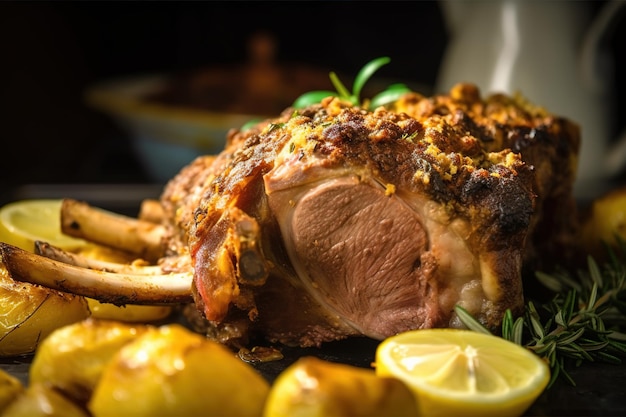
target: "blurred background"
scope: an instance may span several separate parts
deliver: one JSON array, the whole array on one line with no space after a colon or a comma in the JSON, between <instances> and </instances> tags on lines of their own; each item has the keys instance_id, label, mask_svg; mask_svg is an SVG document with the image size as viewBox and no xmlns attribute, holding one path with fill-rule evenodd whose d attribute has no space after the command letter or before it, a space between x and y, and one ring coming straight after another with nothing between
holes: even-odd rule
<instances>
[{"instance_id":1,"label":"blurred background","mask_svg":"<svg viewBox=\"0 0 626 417\"><path fill-rule=\"evenodd\" d=\"M368 61L379 56L391 56L391 63L380 70L378 76L388 79L408 81L429 94L435 87L445 51L451 39L440 2L421 1L403 2L321 2L213 2L6 2L0 2L0 134L2 138L0 186L3 191L25 184L68 183L160 183L139 162L130 142L129 134L107 115L87 105L84 94L88 88L103 81L148 74L180 74L200 68L219 66L245 66L251 59L250 41L257 33L267 36L273 41L273 62L307 66L326 74L330 70L353 75ZM618 24L605 41L610 56L616 58L609 62L616 75L612 88L616 91L614 110L618 116L610 124L611 133L616 135L624 127L625 79L620 74L625 73L626 25ZM587 2L589 19L598 13L605 1ZM533 63L538 67L553 65L549 61Z\"/></svg>"}]
</instances>

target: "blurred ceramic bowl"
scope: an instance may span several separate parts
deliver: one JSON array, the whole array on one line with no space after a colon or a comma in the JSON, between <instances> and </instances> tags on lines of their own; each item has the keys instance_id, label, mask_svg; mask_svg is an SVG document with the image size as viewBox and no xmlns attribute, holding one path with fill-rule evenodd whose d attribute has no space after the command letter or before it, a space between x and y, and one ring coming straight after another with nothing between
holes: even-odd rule
<instances>
[{"instance_id":1,"label":"blurred ceramic bowl","mask_svg":"<svg viewBox=\"0 0 626 417\"><path fill-rule=\"evenodd\" d=\"M134 151L147 174L152 181L162 183L170 179L198 155L219 153L224 147L228 131L232 128L238 128L251 120L260 118L260 115L224 112L158 102L148 99L152 94L165 89L168 83L168 77L157 75L111 81L99 84L88 90L87 101L93 107L113 117L120 127L130 134Z\"/></svg>"},{"instance_id":2,"label":"blurred ceramic bowl","mask_svg":"<svg viewBox=\"0 0 626 417\"><path fill-rule=\"evenodd\" d=\"M310 90L330 89L329 71L298 64L276 64L262 53L257 53L258 57L243 65L202 68L170 75L156 75L114 80L97 85L87 91L87 102L93 107L112 116L131 136L133 145L140 161L151 180L162 183L170 179L198 155L219 153L224 147L228 131L233 128L239 128L250 121L277 116L301 94Z\"/></svg>"}]
</instances>

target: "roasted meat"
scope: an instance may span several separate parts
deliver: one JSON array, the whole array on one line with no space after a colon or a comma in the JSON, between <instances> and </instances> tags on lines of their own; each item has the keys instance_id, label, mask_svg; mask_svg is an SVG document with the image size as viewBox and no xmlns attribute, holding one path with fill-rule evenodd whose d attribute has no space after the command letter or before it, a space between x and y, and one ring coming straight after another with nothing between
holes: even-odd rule
<instances>
[{"instance_id":1,"label":"roasted meat","mask_svg":"<svg viewBox=\"0 0 626 417\"><path fill-rule=\"evenodd\" d=\"M355 335L381 339L410 329L463 326L454 309L460 305L485 325L495 331L507 309L521 313L525 293L524 270L568 257L577 228L573 189L579 144L578 126L513 96L495 95L484 98L473 84L458 84L448 94L427 97L411 92L390 106L370 110L331 97L303 109L288 108L279 117L264 121L249 129L232 130L221 154L199 157L172 179L164 189L159 207L147 205L139 219L120 218L69 200L63 203L62 226L65 233L132 251L147 260L158 259L151 267L139 262L124 267L79 259L38 243L39 256L0 243L0 258L12 277L118 304L167 302L187 304L193 324L213 338L233 346L246 345L254 335L287 345L314 346ZM132 239L119 235L124 229Z\"/></svg>"},{"instance_id":2,"label":"roasted meat","mask_svg":"<svg viewBox=\"0 0 626 417\"><path fill-rule=\"evenodd\" d=\"M169 182L161 196L168 230L167 247L169 256L188 256L194 269L193 298L211 333L227 341L255 334L289 345L310 346L359 334L380 339L409 329L461 326L453 307L460 304L489 328L497 328L507 308L519 313L524 301L522 267L563 251L576 229L575 205L571 194L579 144L578 126L518 98L498 94L483 99L474 85L458 84L446 95L430 97L410 93L390 107L368 111L333 98L303 109L287 109L280 117L263 122L247 130L230 132L225 150L220 155L200 157Z\"/></svg>"}]
</instances>

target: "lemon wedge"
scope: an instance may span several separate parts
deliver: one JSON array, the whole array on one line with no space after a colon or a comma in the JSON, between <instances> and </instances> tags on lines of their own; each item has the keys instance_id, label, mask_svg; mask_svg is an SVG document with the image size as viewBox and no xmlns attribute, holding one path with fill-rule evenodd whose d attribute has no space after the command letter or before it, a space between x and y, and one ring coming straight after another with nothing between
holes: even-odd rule
<instances>
[{"instance_id":1,"label":"lemon wedge","mask_svg":"<svg viewBox=\"0 0 626 417\"><path fill-rule=\"evenodd\" d=\"M550 372L546 363L529 350L499 337L467 330L449 329L428 329L409 331L386 339L378 347L376 353L376 373L380 376L392 376L400 379L412 389L422 416L453 416L460 417L479 416L520 417L543 391L549 382Z\"/></svg>"},{"instance_id":2,"label":"lemon wedge","mask_svg":"<svg viewBox=\"0 0 626 417\"><path fill-rule=\"evenodd\" d=\"M10 203L0 208L0 241L13 245L32 252L35 240L41 240L66 250L75 250L87 244L84 240L71 237L62 233L60 223L60 214L62 201L58 199L34 199L32 200L22 200Z\"/></svg>"}]
</instances>

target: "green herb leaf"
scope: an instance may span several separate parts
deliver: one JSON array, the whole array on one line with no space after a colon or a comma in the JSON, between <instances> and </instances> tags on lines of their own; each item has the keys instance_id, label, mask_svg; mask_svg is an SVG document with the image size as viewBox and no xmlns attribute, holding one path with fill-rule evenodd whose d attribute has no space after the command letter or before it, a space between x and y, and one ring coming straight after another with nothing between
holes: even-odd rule
<instances>
[{"instance_id":1,"label":"green herb leaf","mask_svg":"<svg viewBox=\"0 0 626 417\"><path fill-rule=\"evenodd\" d=\"M257 119L253 119L245 123L240 129L242 131L244 131L249 129L263 120L258 118Z\"/></svg>"},{"instance_id":2,"label":"green herb leaf","mask_svg":"<svg viewBox=\"0 0 626 417\"><path fill-rule=\"evenodd\" d=\"M486 334L490 334L492 333L477 320L464 308L458 305L456 305L454 309L461 322L469 329L475 331Z\"/></svg>"},{"instance_id":3,"label":"green herb leaf","mask_svg":"<svg viewBox=\"0 0 626 417\"><path fill-rule=\"evenodd\" d=\"M528 348L548 362L551 369L551 378L548 388L559 378L575 386L575 382L565 368L572 366L579 366L586 362L600 361L617 364L626 358L626 312L623 308L626 304L626 242L620 239L618 249L609 251L609 260L600 266L592 257L588 258L587 269L574 273L559 268L552 274L537 272L536 275L540 282L555 292L553 299L540 305L528 301L523 315L514 320L510 311L505 312L502 321L502 337ZM484 327L476 325L477 321L466 310L456 309L460 319L469 328L476 328L480 331L484 331Z\"/></svg>"},{"instance_id":4,"label":"green herb leaf","mask_svg":"<svg viewBox=\"0 0 626 417\"><path fill-rule=\"evenodd\" d=\"M325 98L331 96L338 96L335 92L323 90L318 90L305 93L299 96L293 103L293 107L297 109L301 109L320 102Z\"/></svg>"},{"instance_id":5,"label":"green herb leaf","mask_svg":"<svg viewBox=\"0 0 626 417\"><path fill-rule=\"evenodd\" d=\"M507 309L503 318L502 323L502 337L507 340L511 341L513 338L513 325L514 327L513 317L512 313L510 309Z\"/></svg>"},{"instance_id":6,"label":"green herb leaf","mask_svg":"<svg viewBox=\"0 0 626 417\"><path fill-rule=\"evenodd\" d=\"M517 344L522 345L523 343L523 337L524 321L522 317L518 317L515 322L513 326L512 337L511 341Z\"/></svg>"},{"instance_id":7,"label":"green herb leaf","mask_svg":"<svg viewBox=\"0 0 626 417\"><path fill-rule=\"evenodd\" d=\"M358 104L358 97L353 96L350 92L340 80L335 72L331 72L329 75L331 82L335 88L340 98L349 101L353 104Z\"/></svg>"},{"instance_id":8,"label":"green herb leaf","mask_svg":"<svg viewBox=\"0 0 626 417\"><path fill-rule=\"evenodd\" d=\"M372 98L370 102L369 108L373 110L378 107L387 105L396 101L401 97L407 93L412 91L404 84L395 84L390 86L385 90L379 93Z\"/></svg>"},{"instance_id":9,"label":"green herb leaf","mask_svg":"<svg viewBox=\"0 0 626 417\"><path fill-rule=\"evenodd\" d=\"M379 57L365 64L357 74L354 81L351 93L335 72L330 72L329 76L331 83L336 91L313 91L305 93L298 97L293 103L293 107L298 108L303 108L319 102L326 97L331 96L338 97L343 100L348 101L353 105L361 105L361 95L363 88L377 70L391 61L390 57ZM370 102L370 108L374 108L382 105L386 105L396 100L402 95L411 91L406 85L399 83L390 86L385 90L377 94Z\"/></svg>"},{"instance_id":10,"label":"green herb leaf","mask_svg":"<svg viewBox=\"0 0 626 417\"><path fill-rule=\"evenodd\" d=\"M358 100L360 96L362 89L367 82L375 72L383 66L387 64L391 61L389 57L379 57L367 63L358 73L354 81L352 95Z\"/></svg>"}]
</instances>

